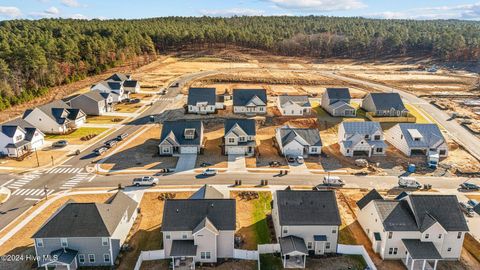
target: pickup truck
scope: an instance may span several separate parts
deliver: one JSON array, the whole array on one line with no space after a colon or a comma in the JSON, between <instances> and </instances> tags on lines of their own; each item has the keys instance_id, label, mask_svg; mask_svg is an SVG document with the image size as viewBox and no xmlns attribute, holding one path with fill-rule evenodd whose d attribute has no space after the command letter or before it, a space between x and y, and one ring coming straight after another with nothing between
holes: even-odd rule
<instances>
[{"instance_id":1,"label":"pickup truck","mask_svg":"<svg viewBox=\"0 0 480 270\"><path fill-rule=\"evenodd\" d=\"M400 177L398 183L399 187L404 188L409 188L420 189L422 186L415 178L411 177Z\"/></svg>"},{"instance_id":2,"label":"pickup truck","mask_svg":"<svg viewBox=\"0 0 480 270\"><path fill-rule=\"evenodd\" d=\"M139 186L153 186L157 184L158 184L159 180L158 178L155 178L151 176L143 176L145 177L137 178L133 179L132 184L133 185L138 187Z\"/></svg>"}]
</instances>

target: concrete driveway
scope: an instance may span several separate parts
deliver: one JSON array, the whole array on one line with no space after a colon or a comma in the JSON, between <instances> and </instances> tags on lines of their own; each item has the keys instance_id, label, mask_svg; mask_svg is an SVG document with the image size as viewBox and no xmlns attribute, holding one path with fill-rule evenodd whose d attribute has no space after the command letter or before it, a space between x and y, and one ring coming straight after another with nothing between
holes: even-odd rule
<instances>
[{"instance_id":1,"label":"concrete driveway","mask_svg":"<svg viewBox=\"0 0 480 270\"><path fill-rule=\"evenodd\" d=\"M247 171L246 166L245 156L244 155L230 154L228 156L228 171L241 172L245 172Z\"/></svg>"},{"instance_id":2,"label":"concrete driveway","mask_svg":"<svg viewBox=\"0 0 480 270\"><path fill-rule=\"evenodd\" d=\"M310 172L305 163L299 164L301 163L295 162L287 164L289 165L290 173L297 174L309 174Z\"/></svg>"},{"instance_id":3,"label":"concrete driveway","mask_svg":"<svg viewBox=\"0 0 480 270\"><path fill-rule=\"evenodd\" d=\"M197 156L197 154L181 154L177 162L175 170L175 173L190 171L194 169L195 167Z\"/></svg>"}]
</instances>

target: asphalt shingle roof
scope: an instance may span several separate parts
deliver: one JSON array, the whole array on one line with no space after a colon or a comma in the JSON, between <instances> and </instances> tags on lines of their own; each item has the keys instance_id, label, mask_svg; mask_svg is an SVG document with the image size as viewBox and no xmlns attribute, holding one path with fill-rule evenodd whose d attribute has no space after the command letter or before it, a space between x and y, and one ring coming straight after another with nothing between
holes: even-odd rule
<instances>
[{"instance_id":1,"label":"asphalt shingle roof","mask_svg":"<svg viewBox=\"0 0 480 270\"><path fill-rule=\"evenodd\" d=\"M283 127L279 129L280 134L282 142L281 140L281 142L283 146L287 145L298 137L302 138L304 140L308 143L309 146L322 146L322 143L320 135L318 129L298 128Z\"/></svg>"},{"instance_id":2,"label":"asphalt shingle roof","mask_svg":"<svg viewBox=\"0 0 480 270\"><path fill-rule=\"evenodd\" d=\"M116 73L114 74L108 78L106 79L109 80L120 82L126 81L130 79L130 75L128 74L120 73Z\"/></svg>"},{"instance_id":3,"label":"asphalt shingle roof","mask_svg":"<svg viewBox=\"0 0 480 270\"><path fill-rule=\"evenodd\" d=\"M198 102L207 102L208 105L215 105L216 103L216 89L214 88L190 88L189 91L187 104L190 105L196 106Z\"/></svg>"},{"instance_id":4,"label":"asphalt shingle roof","mask_svg":"<svg viewBox=\"0 0 480 270\"><path fill-rule=\"evenodd\" d=\"M160 140L162 143L166 139L171 140L169 141L174 141L180 145L189 145L193 146L201 144L200 137L202 125L202 122L198 120L189 121L185 120L178 120L176 121L165 121L163 124ZM186 139L184 135L185 129L195 129L194 139ZM169 138L171 135L172 132L175 138Z\"/></svg>"},{"instance_id":5,"label":"asphalt shingle roof","mask_svg":"<svg viewBox=\"0 0 480 270\"><path fill-rule=\"evenodd\" d=\"M285 104L289 103L293 103L298 105L302 107L311 107L308 96L298 95L282 95L278 97L279 99L280 105L282 108Z\"/></svg>"},{"instance_id":6,"label":"asphalt shingle roof","mask_svg":"<svg viewBox=\"0 0 480 270\"><path fill-rule=\"evenodd\" d=\"M350 100L351 98L351 96L348 88L327 88L325 94L329 97L330 103L331 105L339 100Z\"/></svg>"},{"instance_id":7,"label":"asphalt shingle roof","mask_svg":"<svg viewBox=\"0 0 480 270\"><path fill-rule=\"evenodd\" d=\"M379 122L342 122L342 124L341 124L344 128L346 134L349 135L359 134L366 135L366 134L371 135L377 132L378 131L382 131L382 129Z\"/></svg>"},{"instance_id":8,"label":"asphalt shingle roof","mask_svg":"<svg viewBox=\"0 0 480 270\"><path fill-rule=\"evenodd\" d=\"M366 206L373 200L380 200L384 198L378 193L379 192L375 189L373 189L369 192L361 199L356 203L359 208L359 209L363 209Z\"/></svg>"},{"instance_id":9,"label":"asphalt shingle roof","mask_svg":"<svg viewBox=\"0 0 480 270\"><path fill-rule=\"evenodd\" d=\"M396 110L401 111L406 110L406 108L399 94L397 93L370 93L369 96L371 96L373 103L375 106L377 110L389 110L393 108Z\"/></svg>"},{"instance_id":10,"label":"asphalt shingle roof","mask_svg":"<svg viewBox=\"0 0 480 270\"><path fill-rule=\"evenodd\" d=\"M225 134L226 134L237 124L247 135L251 136L255 136L256 134L256 121L253 119L228 119L225 121L224 128Z\"/></svg>"},{"instance_id":11,"label":"asphalt shingle roof","mask_svg":"<svg viewBox=\"0 0 480 270\"><path fill-rule=\"evenodd\" d=\"M189 199L223 199L224 197L224 195L214 187L206 184L193 194Z\"/></svg>"},{"instance_id":12,"label":"asphalt shingle roof","mask_svg":"<svg viewBox=\"0 0 480 270\"><path fill-rule=\"evenodd\" d=\"M308 254L308 250L305 244L305 242L302 238L294 236L285 236L287 237L280 238L279 241L280 246L282 254L289 254L293 252L297 252L305 254Z\"/></svg>"},{"instance_id":13,"label":"asphalt shingle roof","mask_svg":"<svg viewBox=\"0 0 480 270\"><path fill-rule=\"evenodd\" d=\"M197 246L195 245L193 240L173 240L170 252L170 256L175 257L182 257L186 256L189 257L196 256L197 250Z\"/></svg>"},{"instance_id":14,"label":"asphalt shingle roof","mask_svg":"<svg viewBox=\"0 0 480 270\"><path fill-rule=\"evenodd\" d=\"M54 120L60 125L65 123L66 119L75 120L86 115L79 109L73 109L67 104L61 100L57 100L41 106L37 108ZM34 110L30 109L25 111L23 118L27 117L27 116Z\"/></svg>"},{"instance_id":15,"label":"asphalt shingle roof","mask_svg":"<svg viewBox=\"0 0 480 270\"><path fill-rule=\"evenodd\" d=\"M414 148L434 148L440 145L445 142L445 140L440 130L436 124L425 124L403 123L398 124L403 135L409 147ZM410 130L416 130L423 137L421 140L417 141L414 140L409 131Z\"/></svg>"},{"instance_id":16,"label":"asphalt shingle roof","mask_svg":"<svg viewBox=\"0 0 480 270\"><path fill-rule=\"evenodd\" d=\"M138 81L136 80L127 80L123 82L123 86L126 87L136 87L138 85Z\"/></svg>"},{"instance_id":17,"label":"asphalt shingle roof","mask_svg":"<svg viewBox=\"0 0 480 270\"><path fill-rule=\"evenodd\" d=\"M266 104L267 104L267 99L266 90L264 89L234 89L233 92L233 106L246 106L250 100L256 96Z\"/></svg>"},{"instance_id":18,"label":"asphalt shingle roof","mask_svg":"<svg viewBox=\"0 0 480 270\"><path fill-rule=\"evenodd\" d=\"M418 259L423 260L421 259L436 260L441 260L442 258L435 246L432 242L423 242L418 239L402 239L402 241L406 248L413 260L414 259Z\"/></svg>"}]
</instances>

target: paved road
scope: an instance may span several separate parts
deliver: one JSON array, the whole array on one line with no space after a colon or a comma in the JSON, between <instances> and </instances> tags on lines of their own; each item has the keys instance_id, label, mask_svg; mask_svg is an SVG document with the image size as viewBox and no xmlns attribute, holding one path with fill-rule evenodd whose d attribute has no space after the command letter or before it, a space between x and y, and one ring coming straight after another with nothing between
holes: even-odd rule
<instances>
[{"instance_id":1,"label":"paved road","mask_svg":"<svg viewBox=\"0 0 480 270\"><path fill-rule=\"evenodd\" d=\"M405 91L380 84L352 78L331 72L319 72L322 74L329 77L348 82L365 85L365 86L377 89L384 92L394 92L399 93L402 97L410 103L419 107L433 117L438 124L442 125L445 129L455 141L466 149L475 157L480 161L480 139L461 126L457 121L450 119L450 115L439 109L423 99L416 96Z\"/></svg>"}]
</instances>

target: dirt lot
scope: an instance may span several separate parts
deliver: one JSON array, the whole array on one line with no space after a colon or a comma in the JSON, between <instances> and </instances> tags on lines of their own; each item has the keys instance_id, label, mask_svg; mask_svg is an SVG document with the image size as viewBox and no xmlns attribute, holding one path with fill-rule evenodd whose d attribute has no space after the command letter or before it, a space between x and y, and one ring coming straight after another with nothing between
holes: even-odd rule
<instances>
[{"instance_id":1,"label":"dirt lot","mask_svg":"<svg viewBox=\"0 0 480 270\"><path fill-rule=\"evenodd\" d=\"M37 158L35 153L30 154L21 161L13 160L15 159L4 158L0 159L1 166L9 167L22 168L34 168L38 167L39 162L40 166L51 165L52 161L51 159L57 160L67 155L68 151L56 150L52 150L46 149L37 151L38 159L38 164L37 162Z\"/></svg>"},{"instance_id":2,"label":"dirt lot","mask_svg":"<svg viewBox=\"0 0 480 270\"><path fill-rule=\"evenodd\" d=\"M206 167L224 168L228 168L228 158L222 152L221 146L223 142L224 130L223 125L216 124L214 125L206 125L206 131L204 134L206 141L204 150L203 154L197 156L196 165L197 169L203 163L207 163L212 165Z\"/></svg>"}]
</instances>

